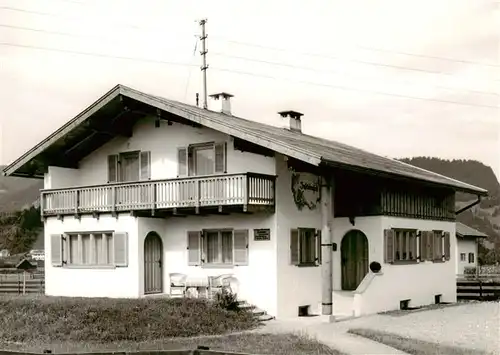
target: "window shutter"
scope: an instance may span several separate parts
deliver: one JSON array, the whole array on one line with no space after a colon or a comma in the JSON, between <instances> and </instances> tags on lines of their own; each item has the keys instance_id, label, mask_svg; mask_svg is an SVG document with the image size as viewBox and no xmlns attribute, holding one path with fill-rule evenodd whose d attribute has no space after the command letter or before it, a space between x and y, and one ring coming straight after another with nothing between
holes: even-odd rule
<instances>
[{"instance_id":1,"label":"window shutter","mask_svg":"<svg viewBox=\"0 0 500 355\"><path fill-rule=\"evenodd\" d=\"M214 147L215 153L215 173L226 173L226 142L221 142L223 143L216 143Z\"/></svg>"},{"instance_id":2,"label":"window shutter","mask_svg":"<svg viewBox=\"0 0 500 355\"><path fill-rule=\"evenodd\" d=\"M316 229L315 239L316 237L316 255L315 259L316 265L321 265L322 261L322 252L321 245L322 231L318 229L317 231Z\"/></svg>"},{"instance_id":3,"label":"window shutter","mask_svg":"<svg viewBox=\"0 0 500 355\"><path fill-rule=\"evenodd\" d=\"M233 237L233 261L234 265L248 265L248 237L249 233L248 230L234 230Z\"/></svg>"},{"instance_id":4,"label":"window shutter","mask_svg":"<svg viewBox=\"0 0 500 355\"><path fill-rule=\"evenodd\" d=\"M188 151L187 147L181 147L177 149L178 161L178 176L180 177L187 176L188 174Z\"/></svg>"},{"instance_id":5,"label":"window shutter","mask_svg":"<svg viewBox=\"0 0 500 355\"><path fill-rule=\"evenodd\" d=\"M428 257L427 252L427 232L425 231L420 231L419 244L420 260L421 262L427 260Z\"/></svg>"},{"instance_id":6,"label":"window shutter","mask_svg":"<svg viewBox=\"0 0 500 355\"><path fill-rule=\"evenodd\" d=\"M114 154L116 155L109 155L108 158L108 183L118 182L118 155Z\"/></svg>"},{"instance_id":7,"label":"window shutter","mask_svg":"<svg viewBox=\"0 0 500 355\"><path fill-rule=\"evenodd\" d=\"M444 256L446 261L450 260L451 252L451 244L450 233L448 232L444 232Z\"/></svg>"},{"instance_id":8,"label":"window shutter","mask_svg":"<svg viewBox=\"0 0 500 355\"><path fill-rule=\"evenodd\" d=\"M431 241L431 250L432 260L441 260L443 255L439 255L439 248L436 247L438 246L441 241L441 235L436 232L433 231L429 232L429 238Z\"/></svg>"},{"instance_id":9,"label":"window shutter","mask_svg":"<svg viewBox=\"0 0 500 355\"><path fill-rule=\"evenodd\" d=\"M290 252L290 256L291 264L294 265L299 265L300 261L299 257L300 255L299 233L298 229L293 229L291 230L290 239L290 248L291 248Z\"/></svg>"},{"instance_id":10,"label":"window shutter","mask_svg":"<svg viewBox=\"0 0 500 355\"><path fill-rule=\"evenodd\" d=\"M126 232L114 232L113 235L113 262L115 266L120 267L124 267L128 266L128 236Z\"/></svg>"},{"instance_id":11,"label":"window shutter","mask_svg":"<svg viewBox=\"0 0 500 355\"><path fill-rule=\"evenodd\" d=\"M151 178L151 155L150 151L142 151L140 154L140 180L150 180Z\"/></svg>"},{"instance_id":12,"label":"window shutter","mask_svg":"<svg viewBox=\"0 0 500 355\"><path fill-rule=\"evenodd\" d=\"M201 231L188 231L188 241L187 245L188 253L188 265L196 266L201 264Z\"/></svg>"},{"instance_id":13,"label":"window shutter","mask_svg":"<svg viewBox=\"0 0 500 355\"><path fill-rule=\"evenodd\" d=\"M394 262L394 245L395 231L391 229L385 229L384 232L384 246L385 244L384 251L385 263L390 263Z\"/></svg>"},{"instance_id":14,"label":"window shutter","mask_svg":"<svg viewBox=\"0 0 500 355\"><path fill-rule=\"evenodd\" d=\"M61 267L63 264L63 235L61 234L52 234L51 237L51 260L52 266L57 267Z\"/></svg>"}]
</instances>

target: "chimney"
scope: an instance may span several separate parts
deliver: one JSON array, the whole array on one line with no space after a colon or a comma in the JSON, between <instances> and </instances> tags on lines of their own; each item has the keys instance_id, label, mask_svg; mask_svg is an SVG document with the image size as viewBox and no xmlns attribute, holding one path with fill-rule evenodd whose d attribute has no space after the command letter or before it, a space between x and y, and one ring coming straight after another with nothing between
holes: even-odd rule
<instances>
[{"instance_id":1,"label":"chimney","mask_svg":"<svg viewBox=\"0 0 500 355\"><path fill-rule=\"evenodd\" d=\"M288 122L286 126L285 127L290 130L293 131L301 133L301 116L303 116L303 114L299 112L289 110L291 111L285 111L279 112L277 113L283 117L283 118L287 118L288 116Z\"/></svg>"},{"instance_id":2,"label":"chimney","mask_svg":"<svg viewBox=\"0 0 500 355\"><path fill-rule=\"evenodd\" d=\"M231 105L230 98L234 96L228 93L222 92L220 93L215 93L217 94L208 95L213 99L214 105L215 105L213 110L211 111L215 111L223 113L227 115L231 115Z\"/></svg>"}]
</instances>

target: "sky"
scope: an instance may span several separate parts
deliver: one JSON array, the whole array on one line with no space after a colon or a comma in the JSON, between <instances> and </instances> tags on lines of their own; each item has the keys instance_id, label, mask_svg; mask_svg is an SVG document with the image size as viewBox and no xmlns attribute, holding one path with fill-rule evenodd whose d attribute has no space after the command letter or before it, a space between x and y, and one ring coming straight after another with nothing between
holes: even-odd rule
<instances>
[{"instance_id":1,"label":"sky","mask_svg":"<svg viewBox=\"0 0 500 355\"><path fill-rule=\"evenodd\" d=\"M200 45L198 20L207 18L208 94L224 91L233 94L232 111L234 115L274 125L285 125L277 111L294 110L303 112L302 129L306 133L338 141L382 155L391 157L434 156L447 159L475 159L489 165L500 178L500 46L499 3L488 0L354 0L350 1L326 0L181 1L159 0L0 0L0 164L8 164L76 115L118 83L149 93L195 105L195 93L202 93Z\"/></svg>"}]
</instances>

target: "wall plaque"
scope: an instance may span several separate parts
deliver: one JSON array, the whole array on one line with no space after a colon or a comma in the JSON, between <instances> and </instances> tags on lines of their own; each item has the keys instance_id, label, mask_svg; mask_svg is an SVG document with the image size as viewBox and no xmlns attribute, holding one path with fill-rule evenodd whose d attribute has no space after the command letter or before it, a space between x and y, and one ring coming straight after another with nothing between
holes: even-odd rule
<instances>
[{"instance_id":1,"label":"wall plaque","mask_svg":"<svg viewBox=\"0 0 500 355\"><path fill-rule=\"evenodd\" d=\"M257 241L266 241L270 240L270 229L254 229L254 240Z\"/></svg>"}]
</instances>

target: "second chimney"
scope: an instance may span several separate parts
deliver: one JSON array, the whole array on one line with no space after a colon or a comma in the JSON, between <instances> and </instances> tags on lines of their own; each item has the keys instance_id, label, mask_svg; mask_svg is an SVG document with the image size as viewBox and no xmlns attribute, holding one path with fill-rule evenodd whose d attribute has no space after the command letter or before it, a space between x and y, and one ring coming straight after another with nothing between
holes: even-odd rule
<instances>
[{"instance_id":1,"label":"second chimney","mask_svg":"<svg viewBox=\"0 0 500 355\"><path fill-rule=\"evenodd\" d=\"M215 111L223 113L227 115L231 115L231 105L230 98L234 96L233 95L228 93L222 92L220 93L215 93L217 94L208 95L213 99L215 106L213 110L214 111Z\"/></svg>"},{"instance_id":2,"label":"second chimney","mask_svg":"<svg viewBox=\"0 0 500 355\"><path fill-rule=\"evenodd\" d=\"M289 110L291 111L287 111L277 112L284 118L288 118L288 122L287 123L286 128L292 131L299 132L301 132L301 116L303 116L303 114L299 112Z\"/></svg>"}]
</instances>

